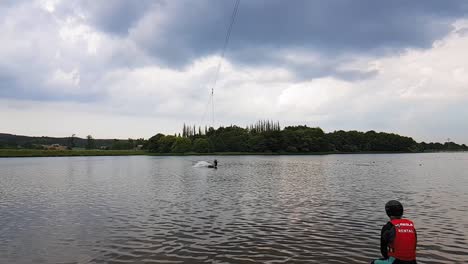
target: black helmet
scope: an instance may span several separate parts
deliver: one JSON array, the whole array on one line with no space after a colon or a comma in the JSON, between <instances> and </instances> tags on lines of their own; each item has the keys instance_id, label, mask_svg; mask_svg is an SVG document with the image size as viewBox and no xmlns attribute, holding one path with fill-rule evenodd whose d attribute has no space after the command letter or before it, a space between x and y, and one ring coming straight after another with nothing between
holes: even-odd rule
<instances>
[{"instance_id":1,"label":"black helmet","mask_svg":"<svg viewBox=\"0 0 468 264\"><path fill-rule=\"evenodd\" d=\"M386 203L385 208L386 213L389 217L393 216L400 217L403 215L403 206L399 201L393 200L391 200Z\"/></svg>"}]
</instances>

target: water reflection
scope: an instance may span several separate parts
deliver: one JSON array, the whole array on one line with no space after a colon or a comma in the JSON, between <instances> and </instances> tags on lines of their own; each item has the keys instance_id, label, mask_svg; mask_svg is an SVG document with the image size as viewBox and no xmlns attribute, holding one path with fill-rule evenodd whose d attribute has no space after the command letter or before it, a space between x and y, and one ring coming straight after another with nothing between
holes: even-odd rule
<instances>
[{"instance_id":1,"label":"water reflection","mask_svg":"<svg viewBox=\"0 0 468 264\"><path fill-rule=\"evenodd\" d=\"M219 157L219 170L192 167L194 158L211 160L215 157L85 157L0 159L0 263L259 263L366 263L371 259L379 256L379 230L386 220L382 207L388 199L399 199L405 204L407 213L415 222L418 229L420 263L461 263L467 256L468 212L468 155L464 153L452 154L289 156L241 156Z\"/></svg>"}]
</instances>

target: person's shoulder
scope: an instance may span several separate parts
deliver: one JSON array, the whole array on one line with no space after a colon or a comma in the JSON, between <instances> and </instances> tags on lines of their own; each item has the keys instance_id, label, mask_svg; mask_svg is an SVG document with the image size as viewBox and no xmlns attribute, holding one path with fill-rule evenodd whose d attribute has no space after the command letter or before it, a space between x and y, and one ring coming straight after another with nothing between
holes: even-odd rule
<instances>
[{"instance_id":1,"label":"person's shoulder","mask_svg":"<svg viewBox=\"0 0 468 264\"><path fill-rule=\"evenodd\" d=\"M393 226L393 225L391 221L389 221L383 226Z\"/></svg>"},{"instance_id":2,"label":"person's shoulder","mask_svg":"<svg viewBox=\"0 0 468 264\"><path fill-rule=\"evenodd\" d=\"M387 230L392 228L393 226L393 225L389 220L384 226L383 224L382 230Z\"/></svg>"}]
</instances>

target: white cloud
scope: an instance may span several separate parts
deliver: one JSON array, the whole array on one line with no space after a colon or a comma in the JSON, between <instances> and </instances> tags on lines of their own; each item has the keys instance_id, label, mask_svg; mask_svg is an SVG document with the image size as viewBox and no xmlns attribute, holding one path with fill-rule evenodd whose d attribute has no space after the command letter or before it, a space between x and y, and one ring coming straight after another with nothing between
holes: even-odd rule
<instances>
[{"instance_id":1,"label":"white cloud","mask_svg":"<svg viewBox=\"0 0 468 264\"><path fill-rule=\"evenodd\" d=\"M155 37L168 18L160 15L160 10L147 13L126 36L111 35L95 29L80 12L59 13L60 1L39 1L41 5L23 4L10 9L0 21L0 58L0 70L6 69L24 83L25 87L46 96L60 94L63 101L45 101L26 99L0 99L0 132L40 135L66 136L74 132L83 136L90 134L96 137L148 137L158 132L176 132L183 122L203 124L210 123L208 99L219 58L214 55L197 58L184 68L175 69L162 66L157 59L148 56L140 45L149 36ZM245 125L261 118L280 120L284 124L306 124L331 129L381 130L413 136L418 140L443 140L448 137L460 142L468 143L468 74L468 62L462 59L468 48L467 21L455 22L453 32L434 43L432 48L424 50L409 49L401 53L379 58L356 57L339 66L338 70L377 71L376 75L368 79L353 81L338 80L332 76L313 79L297 79L295 72L286 65L269 65L255 66L241 65L225 60L215 90L216 124L225 125L234 124ZM287 61L305 65L320 64L320 54L292 49L278 53ZM33 23L29 18L34 13L37 18Z\"/></svg>"},{"instance_id":2,"label":"white cloud","mask_svg":"<svg viewBox=\"0 0 468 264\"><path fill-rule=\"evenodd\" d=\"M67 92L65 93L75 92L80 86L80 77L79 70L75 69L69 72L66 72L61 69L57 69L51 74L50 78L46 83L46 87L58 88L59 90Z\"/></svg>"},{"instance_id":3,"label":"white cloud","mask_svg":"<svg viewBox=\"0 0 468 264\"><path fill-rule=\"evenodd\" d=\"M326 114L322 108L335 102L341 98L346 97L351 91L351 83L330 78L319 78L306 82L295 84L283 90L279 98L279 104L283 111L284 112L295 112L295 114L307 113L310 114Z\"/></svg>"},{"instance_id":4,"label":"white cloud","mask_svg":"<svg viewBox=\"0 0 468 264\"><path fill-rule=\"evenodd\" d=\"M61 1L62 0L40 0L38 2L41 7L42 8L48 12L53 13L55 11L56 7Z\"/></svg>"}]
</instances>

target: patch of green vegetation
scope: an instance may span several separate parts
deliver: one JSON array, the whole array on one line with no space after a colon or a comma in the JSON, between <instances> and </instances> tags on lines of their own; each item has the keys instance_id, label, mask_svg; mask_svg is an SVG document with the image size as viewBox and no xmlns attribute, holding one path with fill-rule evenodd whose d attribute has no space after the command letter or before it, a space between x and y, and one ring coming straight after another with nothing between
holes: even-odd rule
<instances>
[{"instance_id":1,"label":"patch of green vegetation","mask_svg":"<svg viewBox=\"0 0 468 264\"><path fill-rule=\"evenodd\" d=\"M73 136L66 138L34 137L19 136L8 134L0 134L0 157L71 156L99 156L132 155L175 156L200 155L315 155L357 153L409 153L455 151L468 151L468 146L452 142L438 143L416 142L413 138L390 133L371 131L364 132L356 131L340 131L326 132L318 127L309 127L304 125L281 128L279 123L266 120L243 128L234 125L219 128L205 127L188 126L184 124L182 134L166 135L159 133L146 140L142 138L138 139L119 140L95 139L89 134L86 139Z\"/></svg>"},{"instance_id":2,"label":"patch of green vegetation","mask_svg":"<svg viewBox=\"0 0 468 264\"><path fill-rule=\"evenodd\" d=\"M0 149L0 157L47 157L70 156L117 156L140 155L145 155L148 153L144 151L128 150L47 150L25 149Z\"/></svg>"},{"instance_id":3,"label":"patch of green vegetation","mask_svg":"<svg viewBox=\"0 0 468 264\"><path fill-rule=\"evenodd\" d=\"M457 144L453 142L435 143L416 142L413 138L390 133L371 131L364 132L354 131L335 131L327 133L318 127L298 126L288 126L282 129L278 123L266 120L244 128L233 125L226 127L220 127L216 129L212 127L203 129L184 125L182 134L166 135L159 133L147 140L142 147L152 153L165 155L172 153L180 154L189 153L209 153L221 155L301 155L355 153L415 153L429 151L468 151L468 146Z\"/></svg>"}]
</instances>

